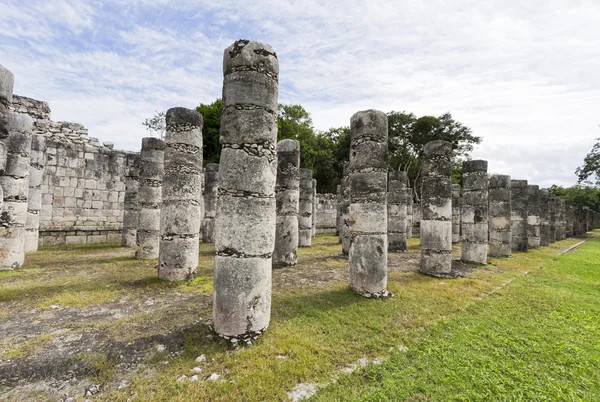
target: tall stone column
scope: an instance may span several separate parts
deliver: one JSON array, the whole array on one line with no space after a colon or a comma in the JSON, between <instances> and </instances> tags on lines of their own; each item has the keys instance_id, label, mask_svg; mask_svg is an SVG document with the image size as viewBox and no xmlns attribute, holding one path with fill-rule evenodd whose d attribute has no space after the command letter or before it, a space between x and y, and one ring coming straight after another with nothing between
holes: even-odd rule
<instances>
[{"instance_id":1,"label":"tall stone column","mask_svg":"<svg viewBox=\"0 0 600 402\"><path fill-rule=\"evenodd\" d=\"M566 237L566 211L565 200L561 197L557 197L556 216L557 216L556 235L556 240L564 240Z\"/></svg>"},{"instance_id":2,"label":"tall stone column","mask_svg":"<svg viewBox=\"0 0 600 402\"><path fill-rule=\"evenodd\" d=\"M461 252L462 250L461 259L465 262L483 264L487 264L488 240L488 186L487 161L481 160L473 160L471 161L465 161L462 168L463 176L463 200L461 218L462 235Z\"/></svg>"},{"instance_id":3,"label":"tall stone column","mask_svg":"<svg viewBox=\"0 0 600 402\"><path fill-rule=\"evenodd\" d=\"M349 253L350 286L352 290L366 297L388 297L392 295L387 289L387 266L388 226L387 197L388 159L388 122L386 113L374 110L356 112L351 118L351 133L349 163L350 203L348 224L351 241Z\"/></svg>"},{"instance_id":4,"label":"tall stone column","mask_svg":"<svg viewBox=\"0 0 600 402\"><path fill-rule=\"evenodd\" d=\"M262 43L239 40L225 50L224 55L223 113L221 118L220 139L222 146L220 162L215 235L214 302L213 313L214 330L221 336L237 340L249 340L265 331L270 321L272 277L272 255L275 243L276 219L276 206L275 193L277 166L277 156L275 147L277 136L278 78L279 70L277 57L272 48Z\"/></svg>"},{"instance_id":5,"label":"tall stone column","mask_svg":"<svg viewBox=\"0 0 600 402\"><path fill-rule=\"evenodd\" d=\"M556 242L557 238L556 236L557 228L557 197L550 195L549 198L548 207L549 233L548 240L550 244Z\"/></svg>"},{"instance_id":6,"label":"tall stone column","mask_svg":"<svg viewBox=\"0 0 600 402\"><path fill-rule=\"evenodd\" d=\"M541 228L540 205L540 200L539 185L528 185L527 189L528 201L528 213L527 224L528 244L528 248L539 248L541 244Z\"/></svg>"},{"instance_id":7,"label":"tall stone column","mask_svg":"<svg viewBox=\"0 0 600 402\"><path fill-rule=\"evenodd\" d=\"M512 256L511 206L511 177L507 175L491 175L489 179L489 194L488 198L489 206L489 256L496 257L504 258Z\"/></svg>"},{"instance_id":8,"label":"tall stone column","mask_svg":"<svg viewBox=\"0 0 600 402\"><path fill-rule=\"evenodd\" d=\"M575 231L576 235L579 236L583 235L585 232L584 211L583 206L579 204L576 205L575 214L575 225L574 223Z\"/></svg>"},{"instance_id":9,"label":"tall stone column","mask_svg":"<svg viewBox=\"0 0 600 402\"><path fill-rule=\"evenodd\" d=\"M289 139L285 139L277 143L277 156L278 160L276 190L276 202L277 214L275 244L275 248L273 254L273 266L292 266L297 264L298 260L297 256L298 246L299 225L298 221L300 188L300 178L299 174L300 158L300 145L298 141Z\"/></svg>"},{"instance_id":10,"label":"tall stone column","mask_svg":"<svg viewBox=\"0 0 600 402\"><path fill-rule=\"evenodd\" d=\"M342 194L341 185L337 185L336 190L336 236L338 236L339 243L343 242L342 241L341 232L341 211L343 199Z\"/></svg>"},{"instance_id":11,"label":"tall stone column","mask_svg":"<svg viewBox=\"0 0 600 402\"><path fill-rule=\"evenodd\" d=\"M152 137L147 137L142 139L142 145L140 155L140 168L138 197L138 228L136 232L136 244L135 257L138 259L157 259L159 255L160 233L160 210L162 203L162 184L164 172L164 160L165 144L162 140Z\"/></svg>"},{"instance_id":12,"label":"tall stone column","mask_svg":"<svg viewBox=\"0 0 600 402\"><path fill-rule=\"evenodd\" d=\"M199 245L199 235L202 218L203 145L202 138L203 117L197 111L180 107L168 109L166 116L166 128L164 162L164 174L162 188L162 203L160 211L160 241L158 275L160 279L171 281L179 281L193 279L197 273Z\"/></svg>"},{"instance_id":13,"label":"tall stone column","mask_svg":"<svg viewBox=\"0 0 600 402\"><path fill-rule=\"evenodd\" d=\"M45 165L45 152L46 148L45 144L46 140L45 136L41 134L34 134L32 138L30 158L29 181L28 202L27 216L25 229L24 252L33 252L38 251L40 213L42 201L42 184Z\"/></svg>"},{"instance_id":14,"label":"tall stone column","mask_svg":"<svg viewBox=\"0 0 600 402\"><path fill-rule=\"evenodd\" d=\"M342 256L348 256L351 240L349 229L349 224L348 220L349 218L350 196L350 183L349 176L348 165L344 165L343 172L342 185L342 189L343 201L341 211L342 216L341 219L342 220L341 225L342 233L341 231L342 245Z\"/></svg>"},{"instance_id":15,"label":"tall stone column","mask_svg":"<svg viewBox=\"0 0 600 402\"><path fill-rule=\"evenodd\" d=\"M442 277L451 275L452 263L452 199L451 176L451 162L452 146L449 141L430 141L425 145L422 170L422 197L421 201L422 213L420 226L421 250L420 271L425 274Z\"/></svg>"},{"instance_id":16,"label":"tall stone column","mask_svg":"<svg viewBox=\"0 0 600 402\"><path fill-rule=\"evenodd\" d=\"M12 104L14 80L14 76L11 71L0 65L0 143L5 146L0 145L0 176L6 165L6 146L5 142L8 138L9 110Z\"/></svg>"},{"instance_id":17,"label":"tall stone column","mask_svg":"<svg viewBox=\"0 0 600 402\"><path fill-rule=\"evenodd\" d=\"M214 227L216 212L216 204L218 193L219 164L213 163L206 164L204 175L204 208L205 206L204 218L202 224L202 243L214 243Z\"/></svg>"},{"instance_id":18,"label":"tall stone column","mask_svg":"<svg viewBox=\"0 0 600 402\"><path fill-rule=\"evenodd\" d=\"M24 263L25 229L27 219L29 184L30 156L33 125L33 119L28 115L16 113L11 111L8 115L8 136L5 140L6 148L6 167L4 173L0 178L0 186L3 190L3 204L0 216L0 262L0 271L11 270L22 267Z\"/></svg>"},{"instance_id":19,"label":"tall stone column","mask_svg":"<svg viewBox=\"0 0 600 402\"><path fill-rule=\"evenodd\" d=\"M549 212L548 208L549 202L549 195L547 189L539 189L539 197L540 225L540 246L548 246L549 242Z\"/></svg>"},{"instance_id":20,"label":"tall stone column","mask_svg":"<svg viewBox=\"0 0 600 402\"><path fill-rule=\"evenodd\" d=\"M569 202L566 202L566 232L565 234L567 238L570 238L574 236L574 207L573 203Z\"/></svg>"},{"instance_id":21,"label":"tall stone column","mask_svg":"<svg viewBox=\"0 0 600 402\"><path fill-rule=\"evenodd\" d=\"M527 230L528 208L528 199L527 180L511 180L511 220L512 242L512 250L515 251L528 252L528 234Z\"/></svg>"},{"instance_id":22,"label":"tall stone column","mask_svg":"<svg viewBox=\"0 0 600 402\"><path fill-rule=\"evenodd\" d=\"M413 237L414 210L414 203L413 199L412 190L409 186L407 189L407 224L406 233L407 239Z\"/></svg>"},{"instance_id":23,"label":"tall stone column","mask_svg":"<svg viewBox=\"0 0 600 402\"><path fill-rule=\"evenodd\" d=\"M452 184L452 243L455 244L461 241L460 231L461 223L461 215L460 192L460 184Z\"/></svg>"},{"instance_id":24,"label":"tall stone column","mask_svg":"<svg viewBox=\"0 0 600 402\"><path fill-rule=\"evenodd\" d=\"M299 170L300 178L300 182L299 215L298 219L299 223L299 247L310 247L312 243L312 215L313 207L312 170L300 168Z\"/></svg>"},{"instance_id":25,"label":"tall stone column","mask_svg":"<svg viewBox=\"0 0 600 402\"><path fill-rule=\"evenodd\" d=\"M316 237L316 222L317 216L316 212L318 200L316 186L317 188L317 183L316 179L312 179L312 190L313 194L312 201L312 213L311 220L312 218L311 227L311 236L312 238Z\"/></svg>"},{"instance_id":26,"label":"tall stone column","mask_svg":"<svg viewBox=\"0 0 600 402\"><path fill-rule=\"evenodd\" d=\"M388 252L405 252L407 247L406 241L407 213L406 198L407 200L407 173L403 171L390 171L388 174L388 187L387 202L388 224L387 228L388 238Z\"/></svg>"},{"instance_id":27,"label":"tall stone column","mask_svg":"<svg viewBox=\"0 0 600 402\"><path fill-rule=\"evenodd\" d=\"M140 154L127 154L127 174L125 177L125 187L122 236L122 247L135 248L136 244L137 231L139 224L139 193L140 171Z\"/></svg>"}]
</instances>

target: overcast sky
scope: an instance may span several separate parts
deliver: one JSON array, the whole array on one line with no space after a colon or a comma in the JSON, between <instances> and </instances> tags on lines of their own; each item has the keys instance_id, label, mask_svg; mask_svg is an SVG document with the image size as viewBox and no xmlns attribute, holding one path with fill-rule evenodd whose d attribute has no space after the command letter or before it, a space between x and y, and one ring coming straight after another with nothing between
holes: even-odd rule
<instances>
[{"instance_id":1,"label":"overcast sky","mask_svg":"<svg viewBox=\"0 0 600 402\"><path fill-rule=\"evenodd\" d=\"M122 1L78 0L68 1L0 0L0 63L15 73L15 93L50 102L53 120L80 122L89 128L90 136L115 143L119 149L139 150L142 137L149 135L140 123L155 112L177 106L193 108L200 103L209 103L221 95L223 49L238 39L258 40L270 44L278 54L280 65L280 103L300 103L311 113L317 129L348 125L351 114L369 108L437 115L447 112L485 138L472 157L489 160L489 172L509 174L542 186L575 184L574 172L600 133L600 1L507 0L489 1L372 1L224 1L134 0Z\"/></svg>"}]
</instances>

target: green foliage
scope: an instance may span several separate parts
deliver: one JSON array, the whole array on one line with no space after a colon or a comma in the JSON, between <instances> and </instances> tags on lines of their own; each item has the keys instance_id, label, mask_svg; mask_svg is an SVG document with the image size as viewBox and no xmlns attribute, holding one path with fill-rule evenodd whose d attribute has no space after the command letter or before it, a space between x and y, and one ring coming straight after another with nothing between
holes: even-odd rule
<instances>
[{"instance_id":1,"label":"green foliage","mask_svg":"<svg viewBox=\"0 0 600 402\"><path fill-rule=\"evenodd\" d=\"M584 164L580 167L577 168L575 173L578 175L578 182L581 183L589 180L591 177L595 179L595 184L600 185L600 138L597 138L592 150L588 153L584 159Z\"/></svg>"},{"instance_id":2,"label":"green foliage","mask_svg":"<svg viewBox=\"0 0 600 402\"><path fill-rule=\"evenodd\" d=\"M200 104L196 109L203 117L203 153L204 165L211 163L218 163L220 158L221 146L219 139L220 131L220 123L222 107L222 103L221 99L217 99L209 104Z\"/></svg>"},{"instance_id":3,"label":"green foliage","mask_svg":"<svg viewBox=\"0 0 600 402\"><path fill-rule=\"evenodd\" d=\"M444 140L452 142L454 153L452 183L460 183L462 163L473 149L474 145L481 143L482 138L473 135L470 128L453 119L449 112L440 116L423 116L418 118L412 113L392 111L388 113L389 133L390 168L408 171L410 185L418 200L420 192L421 166L424 145L431 140ZM343 173L343 165L348 162L350 143L350 128L347 126L321 131L315 129L309 112L297 104L279 104L277 121L278 131L277 140L292 139L300 141L301 167L313 170L313 176L317 181L317 190L321 193L335 193ZM201 104L196 109L204 118L203 134L204 138L204 163L219 163L221 148L219 141L219 134L222 103L218 98L210 104Z\"/></svg>"},{"instance_id":4,"label":"green foliage","mask_svg":"<svg viewBox=\"0 0 600 402\"><path fill-rule=\"evenodd\" d=\"M549 189L550 194L562 197L567 201L587 206L596 211L600 211L600 188L596 187L577 185L565 188L560 186L552 185Z\"/></svg>"},{"instance_id":5,"label":"green foliage","mask_svg":"<svg viewBox=\"0 0 600 402\"><path fill-rule=\"evenodd\" d=\"M453 154L453 168L452 175L453 183L460 184L462 176L462 162L468 159L468 155L473 149L474 145L481 143L482 137L474 136L470 128L455 120L449 112L438 117L434 116L423 116L418 118L412 113L391 111L388 115L388 144L390 156L390 168L397 170L405 170L408 174L410 187L413 188L413 194L420 196L422 159L425 144L434 140L443 140L448 141L452 144Z\"/></svg>"},{"instance_id":6,"label":"green foliage","mask_svg":"<svg viewBox=\"0 0 600 402\"><path fill-rule=\"evenodd\" d=\"M156 135L159 139L164 139L165 132L166 128L166 121L165 123L166 111L157 112L151 117L146 119L142 123L145 127L152 135Z\"/></svg>"}]
</instances>

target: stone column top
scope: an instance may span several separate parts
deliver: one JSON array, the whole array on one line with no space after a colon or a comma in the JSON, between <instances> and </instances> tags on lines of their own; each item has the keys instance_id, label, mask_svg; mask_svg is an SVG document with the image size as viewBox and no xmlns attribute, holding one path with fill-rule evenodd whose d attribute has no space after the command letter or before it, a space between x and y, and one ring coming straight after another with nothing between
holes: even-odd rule
<instances>
[{"instance_id":1,"label":"stone column top","mask_svg":"<svg viewBox=\"0 0 600 402\"><path fill-rule=\"evenodd\" d=\"M514 188L526 188L528 185L528 181L526 180L511 180L511 187Z\"/></svg>"},{"instance_id":2,"label":"stone column top","mask_svg":"<svg viewBox=\"0 0 600 402\"><path fill-rule=\"evenodd\" d=\"M33 119L29 115L21 113L10 111L9 114L10 118L8 120L8 132L28 133L32 133L33 127Z\"/></svg>"},{"instance_id":3,"label":"stone column top","mask_svg":"<svg viewBox=\"0 0 600 402\"><path fill-rule=\"evenodd\" d=\"M224 76L240 71L254 71L268 76L277 81L279 73L279 65L277 56L272 47L267 44L254 41L244 40L240 39L224 50L223 65Z\"/></svg>"},{"instance_id":4,"label":"stone column top","mask_svg":"<svg viewBox=\"0 0 600 402\"><path fill-rule=\"evenodd\" d=\"M511 176L509 175L492 174L489 178L489 188L511 188Z\"/></svg>"},{"instance_id":5,"label":"stone column top","mask_svg":"<svg viewBox=\"0 0 600 402\"><path fill-rule=\"evenodd\" d=\"M210 163L205 166L205 172L218 172L219 168L219 164L215 163Z\"/></svg>"},{"instance_id":6,"label":"stone column top","mask_svg":"<svg viewBox=\"0 0 600 402\"><path fill-rule=\"evenodd\" d=\"M169 109L166 113L166 129L170 131L177 131L179 126L185 126L185 130L188 130L193 127L198 128L202 128L203 124L203 118L201 114L195 110L185 108L181 107L175 107Z\"/></svg>"},{"instance_id":7,"label":"stone column top","mask_svg":"<svg viewBox=\"0 0 600 402\"><path fill-rule=\"evenodd\" d=\"M462 169L463 173L467 172L471 173L472 172L487 172L488 165L488 161L486 160L473 160L469 161L464 161L463 164Z\"/></svg>"},{"instance_id":8,"label":"stone column top","mask_svg":"<svg viewBox=\"0 0 600 402\"><path fill-rule=\"evenodd\" d=\"M165 149L165 145L164 141L158 138L154 137L146 137L142 139L142 148L146 150L163 150Z\"/></svg>"},{"instance_id":9,"label":"stone column top","mask_svg":"<svg viewBox=\"0 0 600 402\"><path fill-rule=\"evenodd\" d=\"M406 184L407 180L408 180L408 176L406 171L396 171L390 170L389 172L389 176L388 176L390 181L398 181L402 182Z\"/></svg>"},{"instance_id":10,"label":"stone column top","mask_svg":"<svg viewBox=\"0 0 600 402\"><path fill-rule=\"evenodd\" d=\"M351 139L357 140L356 139L363 136L373 137L372 141L380 141L387 140L387 131L388 123L387 114L378 110L371 109L357 112L351 117Z\"/></svg>"},{"instance_id":11,"label":"stone column top","mask_svg":"<svg viewBox=\"0 0 600 402\"><path fill-rule=\"evenodd\" d=\"M305 179L312 180L313 172L311 169L301 168L299 170L299 174L301 179Z\"/></svg>"},{"instance_id":12,"label":"stone column top","mask_svg":"<svg viewBox=\"0 0 600 402\"><path fill-rule=\"evenodd\" d=\"M14 82L14 76L12 72L0 64L0 103L2 103L7 107L11 105L12 101Z\"/></svg>"},{"instance_id":13,"label":"stone column top","mask_svg":"<svg viewBox=\"0 0 600 402\"><path fill-rule=\"evenodd\" d=\"M432 156L444 156L452 152L452 145L450 142L441 140L434 140L436 141L431 141L424 145L424 154Z\"/></svg>"},{"instance_id":14,"label":"stone column top","mask_svg":"<svg viewBox=\"0 0 600 402\"><path fill-rule=\"evenodd\" d=\"M277 143L276 148L277 152L298 152L300 148L300 144L299 141L290 139L283 139Z\"/></svg>"}]
</instances>

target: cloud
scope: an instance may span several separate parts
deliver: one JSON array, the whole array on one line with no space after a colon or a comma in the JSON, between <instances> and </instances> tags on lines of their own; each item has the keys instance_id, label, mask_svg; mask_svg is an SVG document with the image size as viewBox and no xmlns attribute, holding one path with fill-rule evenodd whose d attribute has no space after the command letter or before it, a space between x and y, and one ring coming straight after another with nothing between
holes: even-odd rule
<instances>
[{"instance_id":1,"label":"cloud","mask_svg":"<svg viewBox=\"0 0 600 402\"><path fill-rule=\"evenodd\" d=\"M600 71L595 64L600 57L600 4L594 1L539 0L494 2L429 0L404 4L386 1L275 1L258 0L251 3L234 0L226 2L158 0L70 2L63 0L34 2L25 10L18 1L3 1L0 19L0 62L16 74L16 93L49 101L54 119L83 122L100 141L113 141L119 148L138 149L142 137L147 135L140 122L155 111L175 106L193 107L221 96L223 49L239 37L260 40L272 45L280 59L280 102L301 104L311 113L318 129L349 124L349 117L359 109L408 110L420 115L450 113L485 139L473 156L489 159L491 168L547 185L553 183L567 185L575 183L574 171L599 135L597 109L600 99Z\"/></svg>"}]
</instances>

